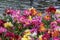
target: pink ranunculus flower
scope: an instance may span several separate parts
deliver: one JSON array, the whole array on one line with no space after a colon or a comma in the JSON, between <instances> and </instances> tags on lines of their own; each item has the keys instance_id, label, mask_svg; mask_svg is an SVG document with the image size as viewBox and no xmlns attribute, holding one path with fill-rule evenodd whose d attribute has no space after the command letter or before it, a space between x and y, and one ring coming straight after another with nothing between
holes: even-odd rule
<instances>
[{"instance_id":1,"label":"pink ranunculus flower","mask_svg":"<svg viewBox=\"0 0 60 40\"><path fill-rule=\"evenodd\" d=\"M57 26L57 22L55 21L54 21L50 23L51 28L55 28Z\"/></svg>"},{"instance_id":2,"label":"pink ranunculus flower","mask_svg":"<svg viewBox=\"0 0 60 40\"><path fill-rule=\"evenodd\" d=\"M58 22L56 23L60 23L60 19L55 20Z\"/></svg>"},{"instance_id":3,"label":"pink ranunculus flower","mask_svg":"<svg viewBox=\"0 0 60 40\"><path fill-rule=\"evenodd\" d=\"M2 27L0 27L0 33L7 32L7 29Z\"/></svg>"},{"instance_id":4,"label":"pink ranunculus flower","mask_svg":"<svg viewBox=\"0 0 60 40\"><path fill-rule=\"evenodd\" d=\"M13 19L15 17L19 17L20 15L20 10L13 10L12 13L11 17L12 15Z\"/></svg>"},{"instance_id":5,"label":"pink ranunculus flower","mask_svg":"<svg viewBox=\"0 0 60 40\"><path fill-rule=\"evenodd\" d=\"M24 27L29 26L30 26L32 22L30 21L32 20L25 19L24 22Z\"/></svg>"},{"instance_id":6,"label":"pink ranunculus flower","mask_svg":"<svg viewBox=\"0 0 60 40\"><path fill-rule=\"evenodd\" d=\"M22 23L24 23L26 18L27 17L22 16L17 19Z\"/></svg>"},{"instance_id":7,"label":"pink ranunculus flower","mask_svg":"<svg viewBox=\"0 0 60 40\"><path fill-rule=\"evenodd\" d=\"M55 14L55 18L57 19L60 19L60 14Z\"/></svg>"},{"instance_id":8,"label":"pink ranunculus flower","mask_svg":"<svg viewBox=\"0 0 60 40\"><path fill-rule=\"evenodd\" d=\"M33 17L32 21L31 21L34 26L36 26L40 25L41 21L42 21L41 17L37 16L35 17Z\"/></svg>"},{"instance_id":9,"label":"pink ranunculus flower","mask_svg":"<svg viewBox=\"0 0 60 40\"><path fill-rule=\"evenodd\" d=\"M60 38L56 37L51 40L60 40Z\"/></svg>"},{"instance_id":10,"label":"pink ranunculus flower","mask_svg":"<svg viewBox=\"0 0 60 40\"><path fill-rule=\"evenodd\" d=\"M31 14L32 13L28 10L24 10L23 13L25 14L22 14L27 16Z\"/></svg>"},{"instance_id":11,"label":"pink ranunculus flower","mask_svg":"<svg viewBox=\"0 0 60 40\"><path fill-rule=\"evenodd\" d=\"M60 31L60 26L56 26L54 29L54 30L59 31Z\"/></svg>"}]
</instances>

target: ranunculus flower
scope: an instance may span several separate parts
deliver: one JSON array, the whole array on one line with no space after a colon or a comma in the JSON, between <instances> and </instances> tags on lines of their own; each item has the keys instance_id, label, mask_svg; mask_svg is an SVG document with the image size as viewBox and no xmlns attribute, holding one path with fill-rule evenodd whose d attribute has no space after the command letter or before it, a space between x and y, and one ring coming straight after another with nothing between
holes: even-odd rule
<instances>
[{"instance_id":1,"label":"ranunculus flower","mask_svg":"<svg viewBox=\"0 0 60 40\"><path fill-rule=\"evenodd\" d=\"M60 40L60 38L56 37L52 38L52 40Z\"/></svg>"},{"instance_id":2,"label":"ranunculus flower","mask_svg":"<svg viewBox=\"0 0 60 40\"><path fill-rule=\"evenodd\" d=\"M15 37L14 33L10 32L7 32L5 35L5 37Z\"/></svg>"},{"instance_id":3,"label":"ranunculus flower","mask_svg":"<svg viewBox=\"0 0 60 40\"><path fill-rule=\"evenodd\" d=\"M38 40L43 40L43 37L42 39L43 35L39 35L39 36Z\"/></svg>"},{"instance_id":4,"label":"ranunculus flower","mask_svg":"<svg viewBox=\"0 0 60 40\"><path fill-rule=\"evenodd\" d=\"M3 26L5 25L3 25L6 21L0 19L0 26L4 27Z\"/></svg>"},{"instance_id":5,"label":"ranunculus flower","mask_svg":"<svg viewBox=\"0 0 60 40\"><path fill-rule=\"evenodd\" d=\"M45 17L44 15L44 20L48 20L47 21L51 20L51 16L50 15L46 15Z\"/></svg>"},{"instance_id":6,"label":"ranunculus flower","mask_svg":"<svg viewBox=\"0 0 60 40\"><path fill-rule=\"evenodd\" d=\"M60 23L60 19L55 20L58 22L56 23Z\"/></svg>"},{"instance_id":7,"label":"ranunculus flower","mask_svg":"<svg viewBox=\"0 0 60 40\"><path fill-rule=\"evenodd\" d=\"M45 32L46 30L45 25L40 24L40 25L38 29L39 32Z\"/></svg>"},{"instance_id":8,"label":"ranunculus flower","mask_svg":"<svg viewBox=\"0 0 60 40\"><path fill-rule=\"evenodd\" d=\"M47 8L46 11L46 12L50 13L49 12L55 13L56 12L56 8L52 6L51 6Z\"/></svg>"},{"instance_id":9,"label":"ranunculus flower","mask_svg":"<svg viewBox=\"0 0 60 40\"><path fill-rule=\"evenodd\" d=\"M32 20L32 16L28 16L30 17L27 19Z\"/></svg>"},{"instance_id":10,"label":"ranunculus flower","mask_svg":"<svg viewBox=\"0 0 60 40\"><path fill-rule=\"evenodd\" d=\"M60 32L60 26L57 26L53 29Z\"/></svg>"},{"instance_id":11,"label":"ranunculus flower","mask_svg":"<svg viewBox=\"0 0 60 40\"><path fill-rule=\"evenodd\" d=\"M31 35L32 37L36 37L37 35L37 30L38 29L34 28L29 31L31 31Z\"/></svg>"},{"instance_id":12,"label":"ranunculus flower","mask_svg":"<svg viewBox=\"0 0 60 40\"><path fill-rule=\"evenodd\" d=\"M24 23L26 18L27 17L22 16L18 19L20 23Z\"/></svg>"},{"instance_id":13,"label":"ranunculus flower","mask_svg":"<svg viewBox=\"0 0 60 40\"><path fill-rule=\"evenodd\" d=\"M29 29L26 29L24 33L24 35L27 35L25 36L31 35L31 33Z\"/></svg>"},{"instance_id":14,"label":"ranunculus flower","mask_svg":"<svg viewBox=\"0 0 60 40\"><path fill-rule=\"evenodd\" d=\"M55 18L57 19L60 19L60 14L55 14Z\"/></svg>"},{"instance_id":15,"label":"ranunculus flower","mask_svg":"<svg viewBox=\"0 0 60 40\"><path fill-rule=\"evenodd\" d=\"M32 20L25 19L24 22L23 26L26 27L26 26L30 26L32 22L30 21Z\"/></svg>"},{"instance_id":16,"label":"ranunculus flower","mask_svg":"<svg viewBox=\"0 0 60 40\"><path fill-rule=\"evenodd\" d=\"M31 40L31 38L27 36L28 37L22 37L21 40Z\"/></svg>"},{"instance_id":17,"label":"ranunculus flower","mask_svg":"<svg viewBox=\"0 0 60 40\"><path fill-rule=\"evenodd\" d=\"M58 37L59 35L59 31L55 31L57 30L51 32L53 38L54 37Z\"/></svg>"},{"instance_id":18,"label":"ranunculus flower","mask_svg":"<svg viewBox=\"0 0 60 40\"><path fill-rule=\"evenodd\" d=\"M50 36L50 34L49 33L45 33L45 35L44 33L42 37L43 39L44 40L49 40Z\"/></svg>"},{"instance_id":19,"label":"ranunculus flower","mask_svg":"<svg viewBox=\"0 0 60 40\"><path fill-rule=\"evenodd\" d=\"M37 10L36 9L32 7L30 10L31 14L32 16L33 14L33 16L37 14Z\"/></svg>"},{"instance_id":20,"label":"ranunculus flower","mask_svg":"<svg viewBox=\"0 0 60 40\"><path fill-rule=\"evenodd\" d=\"M12 27L14 25L10 22L6 22L5 24L4 22L4 27L7 28Z\"/></svg>"},{"instance_id":21,"label":"ranunculus flower","mask_svg":"<svg viewBox=\"0 0 60 40\"><path fill-rule=\"evenodd\" d=\"M7 29L2 27L0 27L0 33L8 32L7 31Z\"/></svg>"},{"instance_id":22,"label":"ranunculus flower","mask_svg":"<svg viewBox=\"0 0 60 40\"><path fill-rule=\"evenodd\" d=\"M50 23L51 28L55 28L57 26L57 22L55 21L54 21Z\"/></svg>"},{"instance_id":23,"label":"ranunculus flower","mask_svg":"<svg viewBox=\"0 0 60 40\"><path fill-rule=\"evenodd\" d=\"M38 16L34 17L33 17L32 21L31 21L34 26L36 26L40 25L40 24L42 20L42 18Z\"/></svg>"},{"instance_id":24,"label":"ranunculus flower","mask_svg":"<svg viewBox=\"0 0 60 40\"><path fill-rule=\"evenodd\" d=\"M24 11L23 15L28 16L32 13L28 10L24 10Z\"/></svg>"}]
</instances>

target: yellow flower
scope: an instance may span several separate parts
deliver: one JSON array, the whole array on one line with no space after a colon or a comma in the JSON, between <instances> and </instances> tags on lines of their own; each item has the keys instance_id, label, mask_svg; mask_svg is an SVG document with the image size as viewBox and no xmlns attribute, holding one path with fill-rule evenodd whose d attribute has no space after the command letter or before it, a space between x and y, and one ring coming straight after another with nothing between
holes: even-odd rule
<instances>
[{"instance_id":1,"label":"yellow flower","mask_svg":"<svg viewBox=\"0 0 60 40\"><path fill-rule=\"evenodd\" d=\"M31 37L26 35L25 34L21 40L31 40Z\"/></svg>"},{"instance_id":2,"label":"yellow flower","mask_svg":"<svg viewBox=\"0 0 60 40\"><path fill-rule=\"evenodd\" d=\"M39 38L39 40L42 40L42 35L40 35Z\"/></svg>"},{"instance_id":3,"label":"yellow flower","mask_svg":"<svg viewBox=\"0 0 60 40\"><path fill-rule=\"evenodd\" d=\"M42 13L41 12L36 15L38 16L42 16Z\"/></svg>"},{"instance_id":4,"label":"yellow flower","mask_svg":"<svg viewBox=\"0 0 60 40\"><path fill-rule=\"evenodd\" d=\"M23 38L20 40L29 40L27 38Z\"/></svg>"},{"instance_id":5,"label":"yellow flower","mask_svg":"<svg viewBox=\"0 0 60 40\"><path fill-rule=\"evenodd\" d=\"M25 30L24 34L28 36L29 35L31 35L31 33L29 29Z\"/></svg>"},{"instance_id":6,"label":"yellow flower","mask_svg":"<svg viewBox=\"0 0 60 40\"><path fill-rule=\"evenodd\" d=\"M4 27L9 28L7 27L12 27L13 26L11 22L6 22L5 24L4 22Z\"/></svg>"},{"instance_id":7,"label":"yellow flower","mask_svg":"<svg viewBox=\"0 0 60 40\"><path fill-rule=\"evenodd\" d=\"M29 16L29 20L32 20L32 16Z\"/></svg>"}]
</instances>

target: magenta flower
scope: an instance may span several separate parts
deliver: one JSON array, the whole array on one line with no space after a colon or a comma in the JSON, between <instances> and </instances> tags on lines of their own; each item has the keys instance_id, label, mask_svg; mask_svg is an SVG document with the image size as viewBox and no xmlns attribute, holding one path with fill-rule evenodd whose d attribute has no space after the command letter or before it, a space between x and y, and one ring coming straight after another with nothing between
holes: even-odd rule
<instances>
[{"instance_id":1,"label":"magenta flower","mask_svg":"<svg viewBox=\"0 0 60 40\"><path fill-rule=\"evenodd\" d=\"M58 22L56 23L60 23L60 19L55 20Z\"/></svg>"},{"instance_id":2,"label":"magenta flower","mask_svg":"<svg viewBox=\"0 0 60 40\"><path fill-rule=\"evenodd\" d=\"M60 14L55 14L55 18L57 19L60 19Z\"/></svg>"},{"instance_id":3,"label":"magenta flower","mask_svg":"<svg viewBox=\"0 0 60 40\"><path fill-rule=\"evenodd\" d=\"M57 22L55 20L54 22L51 22L50 26L52 27L50 28L55 28L57 26Z\"/></svg>"},{"instance_id":4,"label":"magenta flower","mask_svg":"<svg viewBox=\"0 0 60 40\"><path fill-rule=\"evenodd\" d=\"M16 18L20 17L20 10L13 10L11 16L13 17L11 18Z\"/></svg>"},{"instance_id":5,"label":"magenta flower","mask_svg":"<svg viewBox=\"0 0 60 40\"><path fill-rule=\"evenodd\" d=\"M24 20L24 27L32 25L31 24L31 20L25 19Z\"/></svg>"},{"instance_id":6,"label":"magenta flower","mask_svg":"<svg viewBox=\"0 0 60 40\"><path fill-rule=\"evenodd\" d=\"M60 38L56 37L51 40L60 40Z\"/></svg>"},{"instance_id":7,"label":"magenta flower","mask_svg":"<svg viewBox=\"0 0 60 40\"><path fill-rule=\"evenodd\" d=\"M23 15L27 16L31 14L32 13L28 10L24 10L23 14L24 13Z\"/></svg>"},{"instance_id":8,"label":"magenta flower","mask_svg":"<svg viewBox=\"0 0 60 40\"><path fill-rule=\"evenodd\" d=\"M7 32L7 29L6 29L2 27L0 27L0 33Z\"/></svg>"},{"instance_id":9,"label":"magenta flower","mask_svg":"<svg viewBox=\"0 0 60 40\"><path fill-rule=\"evenodd\" d=\"M35 26L41 25L40 24L42 20L41 17L35 16L37 17L33 17L32 24Z\"/></svg>"},{"instance_id":10,"label":"magenta flower","mask_svg":"<svg viewBox=\"0 0 60 40\"><path fill-rule=\"evenodd\" d=\"M17 19L21 22L19 23L24 23L26 18L27 17L22 16Z\"/></svg>"},{"instance_id":11,"label":"magenta flower","mask_svg":"<svg viewBox=\"0 0 60 40\"><path fill-rule=\"evenodd\" d=\"M56 26L54 29L54 30L59 31L60 31L60 26Z\"/></svg>"}]
</instances>

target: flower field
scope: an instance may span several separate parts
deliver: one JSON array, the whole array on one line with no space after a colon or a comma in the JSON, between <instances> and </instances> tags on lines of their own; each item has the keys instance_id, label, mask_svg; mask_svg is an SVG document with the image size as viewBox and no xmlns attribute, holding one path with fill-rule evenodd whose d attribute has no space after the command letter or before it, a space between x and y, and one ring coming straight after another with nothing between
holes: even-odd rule
<instances>
[{"instance_id":1,"label":"flower field","mask_svg":"<svg viewBox=\"0 0 60 40\"><path fill-rule=\"evenodd\" d=\"M9 8L6 9L4 15L3 13L3 18L0 19L0 40L60 40L60 10L57 9L52 6L51 6L47 8L44 13L40 12L34 8L33 7L25 10L16 10ZM44 16L42 15L45 14Z\"/></svg>"}]
</instances>

